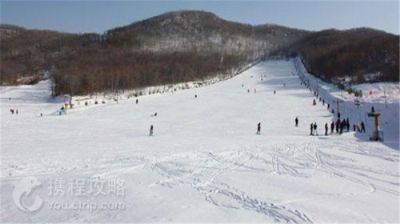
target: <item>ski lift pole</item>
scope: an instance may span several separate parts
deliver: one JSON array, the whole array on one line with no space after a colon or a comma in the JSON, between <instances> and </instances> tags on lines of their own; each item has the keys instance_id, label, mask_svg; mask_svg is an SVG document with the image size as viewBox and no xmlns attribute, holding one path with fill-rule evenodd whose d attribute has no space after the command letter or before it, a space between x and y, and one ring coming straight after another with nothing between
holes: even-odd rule
<instances>
[{"instance_id":1,"label":"ski lift pole","mask_svg":"<svg viewBox=\"0 0 400 224\"><path fill-rule=\"evenodd\" d=\"M385 104L385 108L389 107L387 105L387 98L386 91L386 87L384 87L384 92Z\"/></svg>"},{"instance_id":2,"label":"ski lift pole","mask_svg":"<svg viewBox=\"0 0 400 224\"><path fill-rule=\"evenodd\" d=\"M357 98L356 100L355 98L354 104L355 104L357 108L357 112L359 121L361 121L360 108L359 110L361 103L361 101Z\"/></svg>"},{"instance_id":3,"label":"ski lift pole","mask_svg":"<svg viewBox=\"0 0 400 224\"><path fill-rule=\"evenodd\" d=\"M338 98L336 98L336 108L337 112L336 110L337 114L336 112L338 120L339 118L340 110L338 109L340 109L339 105L342 101L343 103L343 100L341 100Z\"/></svg>"}]
</instances>

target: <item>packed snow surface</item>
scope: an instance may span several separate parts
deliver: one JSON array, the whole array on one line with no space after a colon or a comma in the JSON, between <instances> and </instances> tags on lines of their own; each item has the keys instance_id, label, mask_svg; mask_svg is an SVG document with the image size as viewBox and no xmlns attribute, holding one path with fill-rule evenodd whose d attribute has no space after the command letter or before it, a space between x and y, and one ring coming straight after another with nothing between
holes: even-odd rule
<instances>
[{"instance_id":1,"label":"packed snow surface","mask_svg":"<svg viewBox=\"0 0 400 224\"><path fill-rule=\"evenodd\" d=\"M399 223L399 172L398 127L399 105L398 86L389 86L386 94L394 93L388 103L370 96L362 98L361 106L356 108L352 96L308 75L297 59L286 61L269 61L260 63L234 78L205 87L139 97L139 104L132 98L85 106L82 102L59 117L57 111L62 105L63 98L54 99L50 97L50 81L43 81L34 86L5 87L1 89L1 177L0 188L1 200L0 221L5 222L240 222L270 222L309 223L332 222L386 222ZM342 118L349 117L351 124L366 121L367 133L345 132L341 135L336 133L324 136L324 125L336 118L327 108L327 102L336 109L335 98L341 98ZM372 142L368 140L373 129L372 120L365 115L372 105L382 114L381 128L385 135L385 142ZM309 136L311 121L318 124L318 136ZM325 106L312 94L315 88L326 101ZM300 83L300 79L308 79L314 89L310 90ZM154 126L154 136L148 136L150 124ZM261 134L256 136L256 127L261 121ZM19 109L18 116L9 112L10 108ZM299 127L294 126L295 116L299 118ZM369 87L363 84L362 89L367 91ZM311 105L314 98L317 106Z\"/></svg>"}]
</instances>

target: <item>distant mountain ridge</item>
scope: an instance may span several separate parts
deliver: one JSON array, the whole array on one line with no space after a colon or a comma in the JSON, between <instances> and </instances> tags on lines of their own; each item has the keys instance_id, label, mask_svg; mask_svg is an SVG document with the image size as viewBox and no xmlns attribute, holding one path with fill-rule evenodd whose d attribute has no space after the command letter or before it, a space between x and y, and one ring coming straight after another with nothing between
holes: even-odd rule
<instances>
[{"instance_id":1,"label":"distant mountain ridge","mask_svg":"<svg viewBox=\"0 0 400 224\"><path fill-rule=\"evenodd\" d=\"M267 24L254 26L225 20L209 12L184 10L167 13L120 27L108 30L103 34L90 33L76 34L38 30L30 30L11 25L0 25L1 57L0 69L1 75L0 80L1 84L17 84L20 77L42 74L46 71L52 73L55 80L55 93L86 94L96 91L110 91L154 85L196 80L231 72L251 61L273 55L283 57L298 55L302 56L311 72L318 74L329 70L319 68L319 64L323 64L330 60L329 56L344 53L335 49L345 46L339 43L345 41L350 47L375 37L378 45L387 46L386 50L375 49L376 54L388 58L381 60L374 70L381 70L389 80L396 80L398 72L392 69L392 61L399 55L384 53L393 47L393 39L398 40L398 36L366 28L343 31L329 30L314 32ZM316 49L328 49L336 54L323 53L316 57ZM326 76L340 76L344 74L330 74ZM352 65L352 60L341 61ZM390 65L390 69L383 69L386 65ZM351 66L345 72L352 72ZM389 40L390 44L381 42ZM357 74L363 70L357 69ZM365 72L370 72L367 68Z\"/></svg>"},{"instance_id":2,"label":"distant mountain ridge","mask_svg":"<svg viewBox=\"0 0 400 224\"><path fill-rule=\"evenodd\" d=\"M139 49L160 52L180 51L213 52L221 52L229 54L243 54L252 59L262 56L281 46L291 43L309 32L279 26L255 26L223 20L212 13L200 11L179 11L167 13L125 26L107 31L106 34L111 40L113 36L121 36L125 35L130 36L136 40L140 45Z\"/></svg>"}]
</instances>

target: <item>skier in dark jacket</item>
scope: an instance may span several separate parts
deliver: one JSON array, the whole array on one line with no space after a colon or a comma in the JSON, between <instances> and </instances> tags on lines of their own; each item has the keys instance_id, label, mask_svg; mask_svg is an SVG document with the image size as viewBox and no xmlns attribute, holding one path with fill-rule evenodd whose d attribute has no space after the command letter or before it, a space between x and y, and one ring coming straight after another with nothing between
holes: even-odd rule
<instances>
[{"instance_id":1,"label":"skier in dark jacket","mask_svg":"<svg viewBox=\"0 0 400 224\"><path fill-rule=\"evenodd\" d=\"M346 127L348 133L350 130L350 125L349 118L347 118L346 121Z\"/></svg>"},{"instance_id":2,"label":"skier in dark jacket","mask_svg":"<svg viewBox=\"0 0 400 224\"><path fill-rule=\"evenodd\" d=\"M139 100L137 98L136 100L136 104L138 104Z\"/></svg>"},{"instance_id":3,"label":"skier in dark jacket","mask_svg":"<svg viewBox=\"0 0 400 224\"><path fill-rule=\"evenodd\" d=\"M340 127L340 122L341 124L340 119L337 119L335 126L336 128L336 133L339 133Z\"/></svg>"},{"instance_id":4,"label":"skier in dark jacket","mask_svg":"<svg viewBox=\"0 0 400 224\"><path fill-rule=\"evenodd\" d=\"M361 122L360 127L361 125L361 132L364 132L365 134L366 131L364 122Z\"/></svg>"},{"instance_id":5,"label":"skier in dark jacket","mask_svg":"<svg viewBox=\"0 0 400 224\"><path fill-rule=\"evenodd\" d=\"M310 126L310 135L315 135L313 133L314 127L313 123L311 123Z\"/></svg>"},{"instance_id":6,"label":"skier in dark jacket","mask_svg":"<svg viewBox=\"0 0 400 224\"><path fill-rule=\"evenodd\" d=\"M257 130L256 134L259 135L260 135L261 131L261 123L259 122L257 126Z\"/></svg>"},{"instance_id":7,"label":"skier in dark jacket","mask_svg":"<svg viewBox=\"0 0 400 224\"><path fill-rule=\"evenodd\" d=\"M334 132L335 124L332 120L331 125L331 134Z\"/></svg>"},{"instance_id":8,"label":"skier in dark jacket","mask_svg":"<svg viewBox=\"0 0 400 224\"><path fill-rule=\"evenodd\" d=\"M316 121L313 126L314 130L315 130L315 134L318 135L317 128L317 126Z\"/></svg>"},{"instance_id":9,"label":"skier in dark jacket","mask_svg":"<svg viewBox=\"0 0 400 224\"><path fill-rule=\"evenodd\" d=\"M152 124L150 127L149 136L153 136L153 130L154 128Z\"/></svg>"},{"instance_id":10,"label":"skier in dark jacket","mask_svg":"<svg viewBox=\"0 0 400 224\"><path fill-rule=\"evenodd\" d=\"M296 116L295 121L295 126L298 127L298 118Z\"/></svg>"},{"instance_id":11,"label":"skier in dark jacket","mask_svg":"<svg viewBox=\"0 0 400 224\"><path fill-rule=\"evenodd\" d=\"M343 132L344 127L345 129L346 123L345 119L343 119L340 124L340 134L344 133Z\"/></svg>"},{"instance_id":12,"label":"skier in dark jacket","mask_svg":"<svg viewBox=\"0 0 400 224\"><path fill-rule=\"evenodd\" d=\"M328 124L329 123L325 123L325 136L329 135L328 134L328 129L329 131Z\"/></svg>"}]
</instances>

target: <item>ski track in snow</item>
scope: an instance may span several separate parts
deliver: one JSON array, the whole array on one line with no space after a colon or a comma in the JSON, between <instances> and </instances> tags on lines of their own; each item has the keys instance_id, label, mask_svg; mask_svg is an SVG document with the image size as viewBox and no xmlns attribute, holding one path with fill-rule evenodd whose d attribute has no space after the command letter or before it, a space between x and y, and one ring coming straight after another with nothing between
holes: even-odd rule
<instances>
[{"instance_id":1,"label":"ski track in snow","mask_svg":"<svg viewBox=\"0 0 400 224\"><path fill-rule=\"evenodd\" d=\"M312 94L300 84L296 72L296 61L270 61L256 66L232 79L203 88L182 91L169 95L147 96L140 98L140 104L135 106L130 99L119 103L76 108L70 111L67 116L52 116L58 107L57 101L45 103L46 83L40 83L38 93L29 99L23 90L34 91L33 87L1 89L2 110L1 159L1 221L65 221L69 222L112 221L197 221L190 214L216 212L212 218L200 217L199 221L234 221L238 220L295 223L332 222L375 222L379 221L398 222L397 214L398 204L393 204L400 196L399 152L379 143L360 140L351 133L328 136L309 136L308 123L318 121L319 133L323 133L323 123L331 121L332 115L321 105L311 106ZM127 198L128 206L126 211L97 211L90 213L74 211L59 213L53 211L39 212L33 216L20 216L8 192L14 182L33 175L45 183L48 178L61 177L92 177L106 179L117 177L125 179L131 195ZM22 115L8 117L8 107L20 106ZM175 199L188 208L194 205L186 217L174 203ZM374 210L375 203L388 203L381 206L391 208L384 214ZM156 124L155 137L146 137L148 124ZM261 120L263 126L261 136L254 136L254 126ZM294 116L300 117L300 128L293 128ZM46 117L37 117L38 111L46 111ZM70 129L70 123L79 126L77 130ZM24 136L24 140L18 140L21 128ZM157 118L149 116L156 111L160 114ZM151 205L155 207L153 212L146 211ZM335 207L349 206L341 211ZM180 197L184 192L191 198ZM198 99L193 99L194 92L198 94ZM19 106L21 100L29 102ZM380 202L375 201L377 197L383 197ZM17 99L9 102L8 96ZM364 207L355 211L361 203ZM253 88L257 88L257 94L253 93ZM276 97L271 93L277 89ZM37 115L27 114L29 110ZM152 213L160 210L160 214Z\"/></svg>"}]
</instances>

